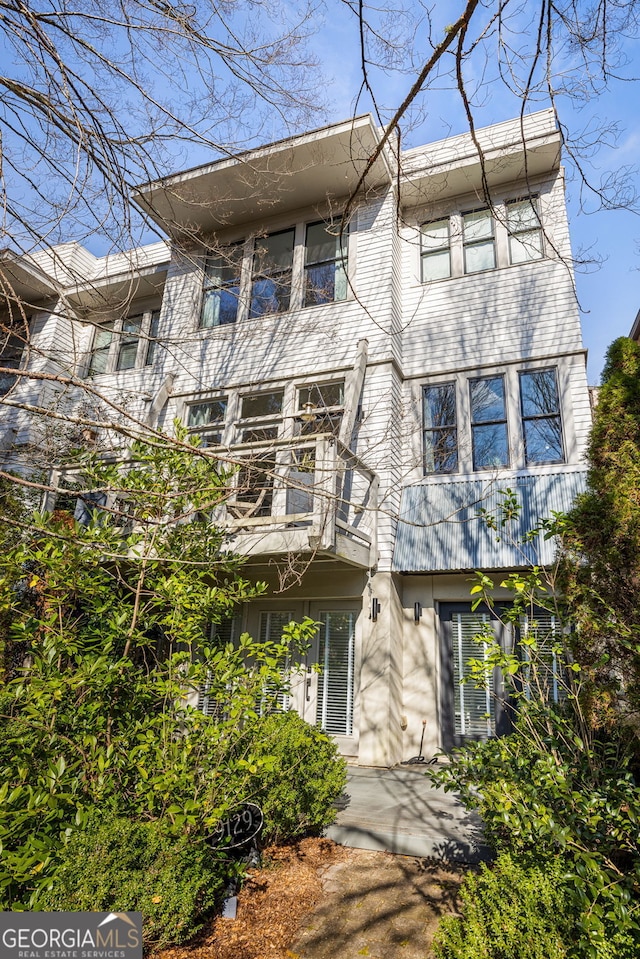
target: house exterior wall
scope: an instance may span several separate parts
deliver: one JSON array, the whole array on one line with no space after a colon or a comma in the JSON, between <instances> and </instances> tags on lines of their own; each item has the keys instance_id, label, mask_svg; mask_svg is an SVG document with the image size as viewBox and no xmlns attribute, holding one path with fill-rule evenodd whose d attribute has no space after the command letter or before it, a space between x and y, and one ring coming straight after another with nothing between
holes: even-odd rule
<instances>
[{"instance_id":1,"label":"house exterior wall","mask_svg":"<svg viewBox=\"0 0 640 959\"><path fill-rule=\"evenodd\" d=\"M97 325L121 303L119 318L159 310L154 363L116 372L117 338L107 371L89 378L90 386L144 424L163 385L168 394L158 425L169 430L175 416L188 423L190 405L220 398L228 404L221 429L221 456L241 457L242 397L265 390L283 390L282 410L272 418L278 429L276 482L271 516L236 526L233 548L250 550L247 571L270 584L268 594L238 613L244 628L257 635L269 611L321 617L351 630L349 670L353 680L353 731L336 737L345 755L365 765L389 765L418 755L424 728L423 753L428 756L443 746L443 669L441 607L468 602L470 567L435 573L422 558L419 566L393 567L404 489L476 478L504 487L518 475L547 475L581 467L590 421L585 364L573 279L558 135L548 110L526 119L524 146L519 120L478 132L486 154L480 160L468 135L405 152L399 195L392 165L358 203L348 223L348 284L345 299L301 307L306 225L340 212L345 203L342 168L336 169L331 200L319 205L292 186L275 215L266 215L255 202L212 235L205 230L200 242L173 230L171 245L159 244L107 260L96 259L74 243L39 264L71 291L56 307L33 318L34 335L48 368L86 377ZM358 362L366 354L366 365L351 436L317 441L345 491L336 496L336 478L320 478L317 459L314 509L324 516L318 527L274 521L287 504L286 481L291 444L300 425L298 390L318 384L357 381ZM519 374L554 369L558 387L563 447L562 464L527 463ZM292 309L248 318L248 295L254 239L294 227ZM469 384L473 379L503 377L509 458L506 466L474 471ZM207 250L244 243L240 305L236 322L204 330L200 325ZM425 475L423 389L452 383L456 398L457 468ZM482 163L490 186L496 268L465 274L465 215L487 207L481 176ZM508 203L534 196L543 244L541 257L511 264ZM449 223L451 276L423 282L421 227L434 221ZM310 721L317 720L318 679L304 663L292 696L295 707ZM283 593L275 562L287 563L286 544L301 544L299 579ZM202 172L202 207L215 219L215 164ZM189 196L198 198L199 171L188 171ZM226 160L219 175L228 190L234 170ZM314 149L323 160L322 138L332 133L317 132ZM293 140L286 148L303 155L306 143ZM369 547L357 541L357 529L367 530ZM6 426L14 411L2 411Z\"/></svg>"}]
</instances>

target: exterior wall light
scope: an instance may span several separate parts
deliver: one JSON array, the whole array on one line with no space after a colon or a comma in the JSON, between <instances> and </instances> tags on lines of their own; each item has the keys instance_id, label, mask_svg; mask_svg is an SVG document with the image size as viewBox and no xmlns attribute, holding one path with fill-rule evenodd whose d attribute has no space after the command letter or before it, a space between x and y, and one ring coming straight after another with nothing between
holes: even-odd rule
<instances>
[{"instance_id":1,"label":"exterior wall light","mask_svg":"<svg viewBox=\"0 0 640 959\"><path fill-rule=\"evenodd\" d=\"M370 619L374 622L376 622L380 611L380 604L377 598L373 597L371 601L371 606Z\"/></svg>"},{"instance_id":2,"label":"exterior wall light","mask_svg":"<svg viewBox=\"0 0 640 959\"><path fill-rule=\"evenodd\" d=\"M300 415L300 419L305 422L314 422L316 419L316 414L314 405L310 402L306 402L303 407L303 411Z\"/></svg>"},{"instance_id":3,"label":"exterior wall light","mask_svg":"<svg viewBox=\"0 0 640 959\"><path fill-rule=\"evenodd\" d=\"M417 625L421 619L422 613L422 607L421 603L416 601L414 604L414 621Z\"/></svg>"}]
</instances>

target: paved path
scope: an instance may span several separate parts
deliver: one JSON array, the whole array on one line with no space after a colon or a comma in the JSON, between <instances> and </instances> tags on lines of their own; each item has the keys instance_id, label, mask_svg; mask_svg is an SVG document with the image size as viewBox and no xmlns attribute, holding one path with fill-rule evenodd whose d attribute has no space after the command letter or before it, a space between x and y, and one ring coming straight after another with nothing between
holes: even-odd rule
<instances>
[{"instance_id":1,"label":"paved path","mask_svg":"<svg viewBox=\"0 0 640 959\"><path fill-rule=\"evenodd\" d=\"M384 850L406 856L429 857L453 861L474 862L488 857L488 849L483 845L480 820L475 814L468 812L456 796L432 785L423 767L415 766L384 768L350 766L347 787L340 803L341 808L335 824L327 832L328 837L344 845L362 849Z\"/></svg>"},{"instance_id":2,"label":"paved path","mask_svg":"<svg viewBox=\"0 0 640 959\"><path fill-rule=\"evenodd\" d=\"M323 893L321 902L304 920L302 928L287 954L293 959L357 959L364 956L370 959L425 959L432 954L430 949L441 915L455 911L456 894L461 878L461 872L428 864L424 865L420 860L351 848L346 859L330 867L323 876Z\"/></svg>"}]
</instances>

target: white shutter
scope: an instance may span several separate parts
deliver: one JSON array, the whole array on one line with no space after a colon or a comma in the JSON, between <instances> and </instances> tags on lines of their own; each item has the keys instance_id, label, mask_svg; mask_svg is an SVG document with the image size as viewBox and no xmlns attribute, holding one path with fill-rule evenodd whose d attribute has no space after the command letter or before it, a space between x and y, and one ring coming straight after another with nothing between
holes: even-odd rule
<instances>
[{"instance_id":1,"label":"white shutter","mask_svg":"<svg viewBox=\"0 0 640 959\"><path fill-rule=\"evenodd\" d=\"M458 612L452 614L453 667L454 679L454 730L456 735L473 738L485 738L495 735L495 704L493 670L489 674L486 688L477 688L471 680L464 682L471 674L467 664L470 659L482 659L486 654L486 644L473 639L483 630L489 620L487 613Z\"/></svg>"},{"instance_id":2,"label":"white shutter","mask_svg":"<svg viewBox=\"0 0 640 959\"><path fill-rule=\"evenodd\" d=\"M348 611L328 611L319 613L319 663L321 670L318 680L317 708L316 721L325 731L332 735L351 736L353 731L354 667L355 643L355 613Z\"/></svg>"},{"instance_id":3,"label":"white shutter","mask_svg":"<svg viewBox=\"0 0 640 959\"><path fill-rule=\"evenodd\" d=\"M560 644L562 631L561 624L556 616L542 609L533 616L524 616L521 622L521 630L524 637L534 639L536 643L536 650L532 653L528 645L523 645L523 659L535 661L535 666L525 678L524 691L527 698L539 698L547 702L557 703L566 698L567 692L562 676L563 666L561 659L556 651L556 647Z\"/></svg>"},{"instance_id":4,"label":"white shutter","mask_svg":"<svg viewBox=\"0 0 640 959\"><path fill-rule=\"evenodd\" d=\"M295 618L292 612L273 611L260 613L260 642L281 642L284 627ZM272 685L268 683L263 692L261 707L261 714L278 709L286 712L292 708L292 698L290 694L277 689ZM282 681L289 685L291 665L289 654L287 654L286 660L280 670Z\"/></svg>"},{"instance_id":5,"label":"white shutter","mask_svg":"<svg viewBox=\"0 0 640 959\"><path fill-rule=\"evenodd\" d=\"M209 675L206 681L198 690L198 697L197 708L205 714L219 721L224 719L224 704L218 700L212 687L211 676ZM210 641L221 645L233 642L235 635L235 617L229 617L216 624L211 624Z\"/></svg>"}]
</instances>

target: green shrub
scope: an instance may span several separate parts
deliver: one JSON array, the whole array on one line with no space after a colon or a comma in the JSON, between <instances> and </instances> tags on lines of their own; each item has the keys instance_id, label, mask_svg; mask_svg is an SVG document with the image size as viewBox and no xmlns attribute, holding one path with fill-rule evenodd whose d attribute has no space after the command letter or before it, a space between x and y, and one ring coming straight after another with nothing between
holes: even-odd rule
<instances>
[{"instance_id":1,"label":"green shrub","mask_svg":"<svg viewBox=\"0 0 640 959\"><path fill-rule=\"evenodd\" d=\"M143 917L143 936L146 944L159 946L185 941L196 933L219 900L228 877L229 864L200 841L167 837L157 822L137 822L111 815L98 824L96 817L83 829L73 834L63 850L51 886L38 897L37 908L49 911L140 911Z\"/></svg>"},{"instance_id":2,"label":"green shrub","mask_svg":"<svg viewBox=\"0 0 640 959\"><path fill-rule=\"evenodd\" d=\"M567 905L559 867L553 865L523 866L506 854L498 858L492 870L484 866L479 874L468 874L460 892L463 904L462 915L445 917L441 923L435 945L436 956L440 959L545 959L563 959L569 955L568 946L571 942L571 909L567 915Z\"/></svg>"},{"instance_id":3,"label":"green shrub","mask_svg":"<svg viewBox=\"0 0 640 959\"><path fill-rule=\"evenodd\" d=\"M255 721L249 732L253 765L247 785L249 792L246 798L258 803L264 811L265 824L262 836L264 841L273 842L286 840L305 834L319 834L334 821L336 813L334 802L344 789L346 782L346 764L339 755L335 743L316 727L310 725L293 712L270 714Z\"/></svg>"}]
</instances>

